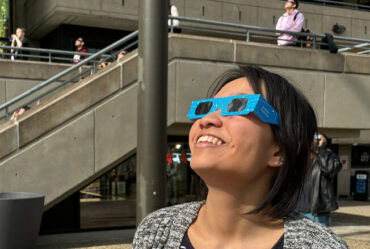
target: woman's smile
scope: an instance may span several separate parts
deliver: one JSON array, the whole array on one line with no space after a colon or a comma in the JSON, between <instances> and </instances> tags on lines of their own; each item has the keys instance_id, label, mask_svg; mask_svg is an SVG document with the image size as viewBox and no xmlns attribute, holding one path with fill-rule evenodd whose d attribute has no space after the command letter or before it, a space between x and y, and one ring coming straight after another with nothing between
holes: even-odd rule
<instances>
[{"instance_id":1,"label":"woman's smile","mask_svg":"<svg viewBox=\"0 0 370 249\"><path fill-rule=\"evenodd\" d=\"M214 135L206 134L208 135L200 135L197 140L196 142L196 146L199 147L209 147L207 146L216 147L216 146L218 147L225 143L223 140L218 137Z\"/></svg>"}]
</instances>

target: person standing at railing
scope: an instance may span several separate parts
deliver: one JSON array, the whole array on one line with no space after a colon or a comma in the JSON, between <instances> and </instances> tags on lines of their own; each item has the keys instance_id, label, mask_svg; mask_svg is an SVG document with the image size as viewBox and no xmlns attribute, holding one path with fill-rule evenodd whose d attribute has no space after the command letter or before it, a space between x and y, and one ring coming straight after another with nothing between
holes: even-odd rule
<instances>
[{"instance_id":1,"label":"person standing at railing","mask_svg":"<svg viewBox=\"0 0 370 249\"><path fill-rule=\"evenodd\" d=\"M285 4L284 8L285 8L286 12L280 17L277 23L276 28L277 30L281 30L295 32L301 32L303 26L304 20L304 16L301 12L297 10L298 6L299 5L298 0L288 0ZM290 34L281 33L277 33L278 37L277 44L280 46L295 46L297 37Z\"/></svg>"},{"instance_id":2,"label":"person standing at railing","mask_svg":"<svg viewBox=\"0 0 370 249\"><path fill-rule=\"evenodd\" d=\"M78 37L75 42L76 52L83 53L88 53L88 49L85 47L85 43L82 37ZM87 58L87 56L83 55L75 54L73 58L73 64L76 64L83 60Z\"/></svg>"},{"instance_id":3,"label":"person standing at railing","mask_svg":"<svg viewBox=\"0 0 370 249\"><path fill-rule=\"evenodd\" d=\"M16 30L16 34L12 34L10 39L12 48L13 47L17 47L19 48L23 47L28 47L28 40L25 36L25 29L23 28L17 28ZM20 55L24 54L22 55L28 54L28 52L20 50L15 49L11 49L11 54L12 52L11 58L12 60L17 59L27 60L27 57L21 56Z\"/></svg>"},{"instance_id":4,"label":"person standing at railing","mask_svg":"<svg viewBox=\"0 0 370 249\"><path fill-rule=\"evenodd\" d=\"M179 20L175 19L168 19L168 26L170 30L172 25L173 27L173 32L176 33L181 33L181 29L179 27ZM171 5L169 0L168 5L168 15L170 15L174 17L178 17L179 15L179 13L177 7L175 5Z\"/></svg>"}]
</instances>

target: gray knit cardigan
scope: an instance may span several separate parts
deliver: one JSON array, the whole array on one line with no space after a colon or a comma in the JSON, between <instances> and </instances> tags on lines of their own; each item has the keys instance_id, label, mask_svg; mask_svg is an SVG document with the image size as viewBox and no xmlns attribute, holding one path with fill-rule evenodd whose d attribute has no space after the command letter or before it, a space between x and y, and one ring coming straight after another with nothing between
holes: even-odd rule
<instances>
[{"instance_id":1,"label":"gray knit cardigan","mask_svg":"<svg viewBox=\"0 0 370 249\"><path fill-rule=\"evenodd\" d=\"M197 216L200 208L204 203L204 202L193 202L165 208L156 211L145 217L137 229L133 242L133 249L158 249L162 248L169 249L179 249L182 240L189 226ZM296 218L290 218L284 219L284 248L295 248L330 249L349 248L340 238L327 228L314 222L307 218L302 216L296 216Z\"/></svg>"}]
</instances>

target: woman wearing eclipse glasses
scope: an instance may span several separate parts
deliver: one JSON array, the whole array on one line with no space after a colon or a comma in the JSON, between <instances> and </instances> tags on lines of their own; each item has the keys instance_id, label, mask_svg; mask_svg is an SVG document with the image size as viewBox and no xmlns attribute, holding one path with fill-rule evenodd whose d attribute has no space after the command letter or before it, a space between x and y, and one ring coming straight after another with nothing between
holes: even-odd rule
<instances>
[{"instance_id":1,"label":"woman wearing eclipse glasses","mask_svg":"<svg viewBox=\"0 0 370 249\"><path fill-rule=\"evenodd\" d=\"M327 228L308 219L294 212L306 176L309 170L309 156L316 128L316 118L312 108L303 95L296 90L287 80L282 77L255 66L242 66L237 69L230 70L221 75L212 87L209 99L193 101L187 116L194 121L189 134L189 144L192 155L191 167L204 181L209 191L205 201L187 203L159 210L147 216L137 229L133 243L134 249L159 248L174 249L241 248L265 249L292 248L348 248L344 242Z\"/></svg>"}]
</instances>

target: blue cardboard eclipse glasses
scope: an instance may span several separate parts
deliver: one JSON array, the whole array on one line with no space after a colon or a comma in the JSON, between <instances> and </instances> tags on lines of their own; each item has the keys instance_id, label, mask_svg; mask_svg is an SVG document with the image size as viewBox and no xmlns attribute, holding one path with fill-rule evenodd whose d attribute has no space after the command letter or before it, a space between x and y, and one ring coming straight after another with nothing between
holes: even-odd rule
<instances>
[{"instance_id":1,"label":"blue cardboard eclipse glasses","mask_svg":"<svg viewBox=\"0 0 370 249\"><path fill-rule=\"evenodd\" d=\"M252 95L240 95L217 98L206 99L193 101L187 116L189 119L193 120L201 118L219 109L220 109L222 116L241 115L246 115L252 112L263 122L273 124L279 126L279 119L278 114L268 102L263 98L261 94L254 94Z\"/></svg>"}]
</instances>

